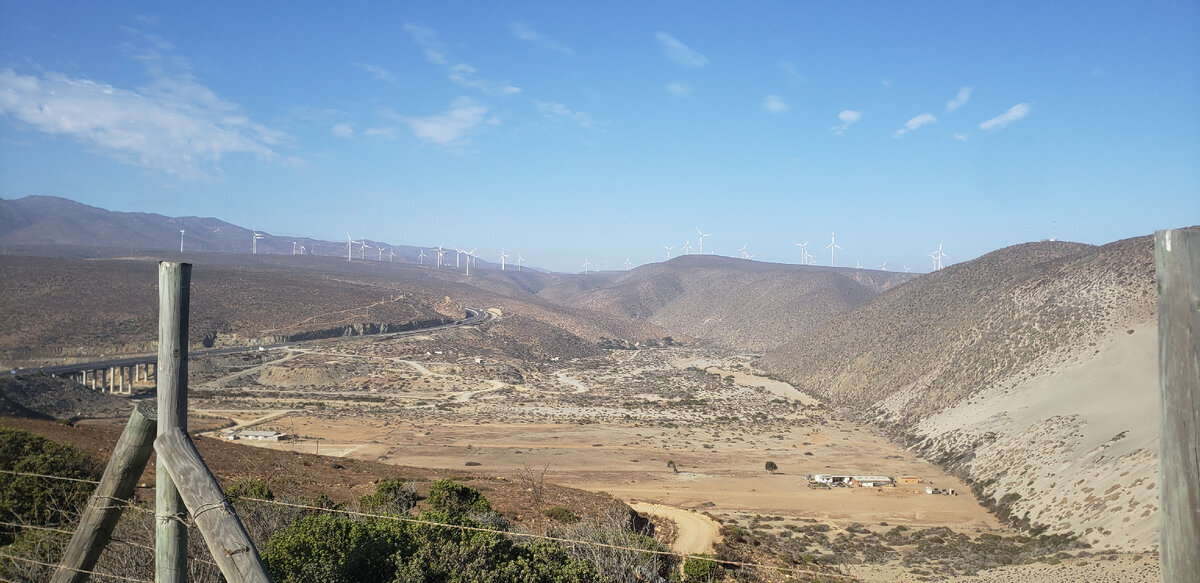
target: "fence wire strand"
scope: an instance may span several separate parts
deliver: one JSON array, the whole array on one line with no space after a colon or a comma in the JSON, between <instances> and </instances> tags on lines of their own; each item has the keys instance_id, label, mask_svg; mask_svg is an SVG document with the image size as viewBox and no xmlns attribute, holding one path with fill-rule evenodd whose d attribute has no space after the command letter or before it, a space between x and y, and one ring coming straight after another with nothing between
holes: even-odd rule
<instances>
[{"instance_id":1,"label":"fence wire strand","mask_svg":"<svg viewBox=\"0 0 1200 583\"><path fill-rule=\"evenodd\" d=\"M554 542L558 544L587 546L662 556L672 556L682 560L693 559L708 561L725 566L760 569L793 575L809 575L849 581L860 581L856 576L782 566L729 560L695 554L686 554L669 551L630 547L599 542L565 538L539 534L508 531L483 527L442 523L416 518L339 509L334 509L305 504L293 503L249 497L241 497L240 499L265 504L360 517L395 521L439 528L445 528ZM0 472L21 476L27 476L83 482L99 483L98 481L49 475L0 470ZM134 505L125 501L126 507L138 508ZM21 559L41 564L30 559Z\"/></svg>"}]
</instances>

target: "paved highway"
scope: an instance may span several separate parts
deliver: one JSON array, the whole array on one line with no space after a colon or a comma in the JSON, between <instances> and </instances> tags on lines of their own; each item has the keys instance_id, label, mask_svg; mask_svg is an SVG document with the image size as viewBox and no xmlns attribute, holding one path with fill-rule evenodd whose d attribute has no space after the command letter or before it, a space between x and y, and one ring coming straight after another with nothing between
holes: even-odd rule
<instances>
[{"instance_id":1,"label":"paved highway","mask_svg":"<svg viewBox=\"0 0 1200 583\"><path fill-rule=\"evenodd\" d=\"M76 373L86 370L96 370L117 367L157 363L157 355L145 355L118 359L63 365L18 369L11 371L18 376L38 374L59 375ZM396 332L372 335L383 338L396 337L483 323L491 318L491 314L486 311L473 308L466 308L467 318L450 323ZM199 358L207 356L238 354L289 347L318 341L316 340L289 342L268 345L240 346L189 352L189 359Z\"/></svg>"}]
</instances>

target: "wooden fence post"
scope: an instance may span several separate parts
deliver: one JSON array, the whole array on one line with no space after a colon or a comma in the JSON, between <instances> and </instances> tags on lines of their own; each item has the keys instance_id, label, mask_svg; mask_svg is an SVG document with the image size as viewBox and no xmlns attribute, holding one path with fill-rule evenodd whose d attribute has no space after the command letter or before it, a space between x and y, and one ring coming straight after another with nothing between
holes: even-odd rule
<instances>
[{"instance_id":1,"label":"wooden fence post","mask_svg":"<svg viewBox=\"0 0 1200 583\"><path fill-rule=\"evenodd\" d=\"M93 569L121 514L123 502L129 500L152 452L156 431L156 410L154 402L144 401L135 407L125 428L117 443L101 480L91 498L52 579L52 583L81 583L89 578L83 571L89 571Z\"/></svg>"},{"instance_id":2,"label":"wooden fence post","mask_svg":"<svg viewBox=\"0 0 1200 583\"><path fill-rule=\"evenodd\" d=\"M159 338L157 367L158 431L159 436L175 430L187 431L187 378L188 330L191 264L168 261L159 263ZM187 536L186 525L182 522L186 515L185 506L160 455L156 461L156 525L155 578L157 583L185 583L187 572L186 566Z\"/></svg>"},{"instance_id":3,"label":"wooden fence post","mask_svg":"<svg viewBox=\"0 0 1200 583\"><path fill-rule=\"evenodd\" d=\"M225 578L229 583L260 582L267 583L271 581L253 543L233 508L185 432L177 428L159 435L154 446L160 465L168 471L193 517L213 557Z\"/></svg>"},{"instance_id":4,"label":"wooden fence post","mask_svg":"<svg viewBox=\"0 0 1200 583\"><path fill-rule=\"evenodd\" d=\"M1158 231L1155 236L1156 274L1159 292L1158 312L1159 322L1160 389L1161 398L1159 496L1161 581L1165 583L1194 583L1200 580L1200 228Z\"/></svg>"}]
</instances>

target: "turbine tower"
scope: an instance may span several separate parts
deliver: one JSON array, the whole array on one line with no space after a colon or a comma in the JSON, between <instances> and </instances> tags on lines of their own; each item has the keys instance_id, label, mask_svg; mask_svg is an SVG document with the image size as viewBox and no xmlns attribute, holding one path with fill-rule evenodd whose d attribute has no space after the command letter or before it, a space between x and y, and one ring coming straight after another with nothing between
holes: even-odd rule
<instances>
[{"instance_id":1,"label":"turbine tower","mask_svg":"<svg viewBox=\"0 0 1200 583\"><path fill-rule=\"evenodd\" d=\"M472 260L477 249L477 248L467 251L462 251L467 257L465 272L465 275L469 276L470 267L471 267Z\"/></svg>"},{"instance_id":2,"label":"turbine tower","mask_svg":"<svg viewBox=\"0 0 1200 583\"><path fill-rule=\"evenodd\" d=\"M583 265L584 271L584 275L588 275L588 269L591 264L589 259L585 257L585 261Z\"/></svg>"},{"instance_id":3,"label":"turbine tower","mask_svg":"<svg viewBox=\"0 0 1200 583\"><path fill-rule=\"evenodd\" d=\"M426 255L425 256L424 249L422 248L420 249L419 258L419 265L423 265L423 260Z\"/></svg>"},{"instance_id":4,"label":"turbine tower","mask_svg":"<svg viewBox=\"0 0 1200 583\"><path fill-rule=\"evenodd\" d=\"M713 234L706 234L697 226L697 230L699 234L698 241L698 253L702 255L703 253L703 239L712 235Z\"/></svg>"},{"instance_id":5,"label":"turbine tower","mask_svg":"<svg viewBox=\"0 0 1200 583\"><path fill-rule=\"evenodd\" d=\"M184 249L184 236L185 230L181 228L180 233L180 253L182 253Z\"/></svg>"},{"instance_id":6,"label":"turbine tower","mask_svg":"<svg viewBox=\"0 0 1200 583\"><path fill-rule=\"evenodd\" d=\"M395 255L394 248L390 248L392 249L389 249L389 262L394 262L394 257Z\"/></svg>"},{"instance_id":7,"label":"turbine tower","mask_svg":"<svg viewBox=\"0 0 1200 583\"><path fill-rule=\"evenodd\" d=\"M461 249L455 247L456 255L456 269L461 267L461 255L465 252Z\"/></svg>"},{"instance_id":8,"label":"turbine tower","mask_svg":"<svg viewBox=\"0 0 1200 583\"><path fill-rule=\"evenodd\" d=\"M355 242L354 241L349 233L347 233L348 238L348 242L346 246L348 254L348 261L352 261L352 249Z\"/></svg>"},{"instance_id":9,"label":"turbine tower","mask_svg":"<svg viewBox=\"0 0 1200 583\"><path fill-rule=\"evenodd\" d=\"M795 243L796 246L800 247L802 254L802 258L801 265L808 265L810 256L806 248L811 241L811 239L806 241L803 243Z\"/></svg>"},{"instance_id":10,"label":"turbine tower","mask_svg":"<svg viewBox=\"0 0 1200 583\"><path fill-rule=\"evenodd\" d=\"M444 243L439 245L436 249L437 261L437 268L440 269L443 263L444 253Z\"/></svg>"},{"instance_id":11,"label":"turbine tower","mask_svg":"<svg viewBox=\"0 0 1200 583\"><path fill-rule=\"evenodd\" d=\"M666 251L666 258L669 262L671 255L671 250L673 250L674 246L665 246L666 245L663 246Z\"/></svg>"},{"instance_id":12,"label":"turbine tower","mask_svg":"<svg viewBox=\"0 0 1200 583\"><path fill-rule=\"evenodd\" d=\"M831 233L831 243L824 248L829 249L831 253L831 267L835 267L835 258L834 254L836 249L844 249L837 245L835 241L835 233Z\"/></svg>"},{"instance_id":13,"label":"turbine tower","mask_svg":"<svg viewBox=\"0 0 1200 583\"><path fill-rule=\"evenodd\" d=\"M519 253L518 254L518 272L522 271L522 266L524 262L523 256Z\"/></svg>"},{"instance_id":14,"label":"turbine tower","mask_svg":"<svg viewBox=\"0 0 1200 583\"><path fill-rule=\"evenodd\" d=\"M502 248L500 256L501 260L501 264L502 270L503 272L506 268L505 265L506 265L505 261L506 259L511 257L510 255L506 254L503 248Z\"/></svg>"},{"instance_id":15,"label":"turbine tower","mask_svg":"<svg viewBox=\"0 0 1200 583\"><path fill-rule=\"evenodd\" d=\"M386 247L375 246L378 251L378 261L382 261L382 252Z\"/></svg>"},{"instance_id":16,"label":"turbine tower","mask_svg":"<svg viewBox=\"0 0 1200 583\"><path fill-rule=\"evenodd\" d=\"M942 259L949 257L948 255L943 252L943 243L939 240L939 247L928 255L933 259L934 267L934 271L942 269Z\"/></svg>"},{"instance_id":17,"label":"turbine tower","mask_svg":"<svg viewBox=\"0 0 1200 583\"><path fill-rule=\"evenodd\" d=\"M628 271L630 269L630 265L631 265L629 257L627 257L624 263L625 269Z\"/></svg>"},{"instance_id":18,"label":"turbine tower","mask_svg":"<svg viewBox=\"0 0 1200 583\"><path fill-rule=\"evenodd\" d=\"M297 245L298 245L296 241L293 241L293 255L296 255L297 251ZM181 245L181 251L182 249L182 243Z\"/></svg>"},{"instance_id":19,"label":"turbine tower","mask_svg":"<svg viewBox=\"0 0 1200 583\"><path fill-rule=\"evenodd\" d=\"M254 230L252 241L252 254L256 254L257 240L264 239L264 235L261 234Z\"/></svg>"}]
</instances>

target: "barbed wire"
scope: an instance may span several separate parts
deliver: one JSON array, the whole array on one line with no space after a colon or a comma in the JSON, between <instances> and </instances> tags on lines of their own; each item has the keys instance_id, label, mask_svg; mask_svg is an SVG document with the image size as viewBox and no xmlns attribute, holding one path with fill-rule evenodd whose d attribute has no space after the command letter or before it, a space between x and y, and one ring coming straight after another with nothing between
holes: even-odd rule
<instances>
[{"instance_id":1,"label":"barbed wire","mask_svg":"<svg viewBox=\"0 0 1200 583\"><path fill-rule=\"evenodd\" d=\"M286 502L243 496L239 499L278 506L288 507L367 518L381 519L441 528L445 528L540 540L562 544L587 546L662 556L670 556L685 560L691 558L708 561L722 565L769 570L788 573L793 575L804 574L858 582L857 576L783 566L730 560L696 554L685 554L667 550L648 549L546 535L509 531L475 526L443 523L416 518L321 507L313 505ZM50 475L3 471L15 475L28 475L51 479L61 479L75 481L91 481ZM130 507L134 507L131 503L125 503Z\"/></svg>"},{"instance_id":2,"label":"barbed wire","mask_svg":"<svg viewBox=\"0 0 1200 583\"><path fill-rule=\"evenodd\" d=\"M97 480L82 478L75 478L26 472L20 472L9 470L0 470L0 473L3 473L18 476L35 477L86 483L98 484L101 483Z\"/></svg>"},{"instance_id":3,"label":"barbed wire","mask_svg":"<svg viewBox=\"0 0 1200 583\"><path fill-rule=\"evenodd\" d=\"M136 583L155 583L154 581L139 579L93 571L75 568L68 568L70 571L87 574L96 577L103 577L117 580L128 581ZM14 561L19 561L49 567L59 568L59 565L49 563L28 558L15 556L0 552L0 557Z\"/></svg>"}]
</instances>

